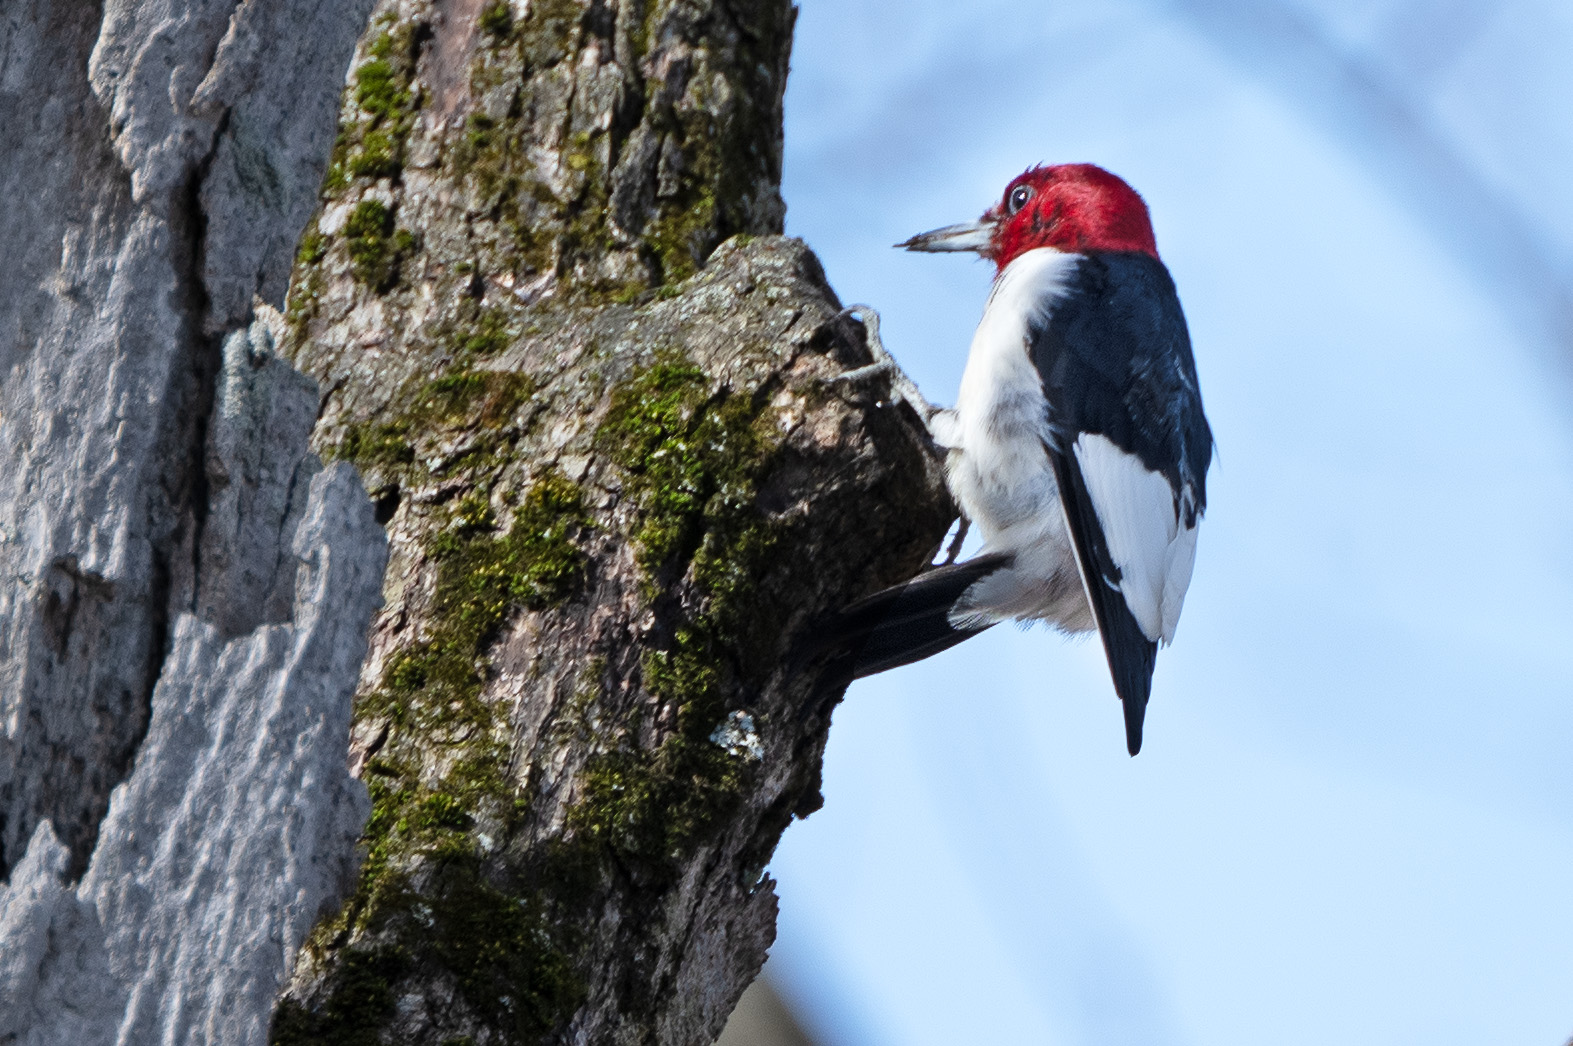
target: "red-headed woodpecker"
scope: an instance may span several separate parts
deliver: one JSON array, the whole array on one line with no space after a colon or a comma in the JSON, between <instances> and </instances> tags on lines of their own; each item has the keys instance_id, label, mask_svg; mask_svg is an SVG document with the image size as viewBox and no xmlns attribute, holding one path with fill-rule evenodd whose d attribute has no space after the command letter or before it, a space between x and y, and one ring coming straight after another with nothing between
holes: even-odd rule
<instances>
[{"instance_id":1,"label":"red-headed woodpecker","mask_svg":"<svg viewBox=\"0 0 1573 1046\"><path fill-rule=\"evenodd\" d=\"M948 484L965 517L981 532L985 545L977 558L937 568L853 606L841 617L841 640L853 649L855 676L868 675L934 654L1003 620L1046 621L1069 633L1099 630L1124 714L1129 752L1138 753L1157 647L1172 640L1191 576L1213 442L1203 409L1184 316L1170 275L1159 258L1146 205L1124 181L1093 164L1034 167L1009 183L1000 202L976 222L938 229L896 245L914 251L971 251L995 262L998 271L970 350L955 407L928 418L936 443L946 450Z\"/></svg>"}]
</instances>

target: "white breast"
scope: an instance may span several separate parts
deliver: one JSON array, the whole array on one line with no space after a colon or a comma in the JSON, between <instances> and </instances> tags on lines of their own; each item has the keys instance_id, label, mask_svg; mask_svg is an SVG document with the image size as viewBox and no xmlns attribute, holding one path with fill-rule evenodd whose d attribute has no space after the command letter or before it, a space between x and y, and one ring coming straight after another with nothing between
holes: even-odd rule
<instances>
[{"instance_id":1,"label":"white breast","mask_svg":"<svg viewBox=\"0 0 1573 1046\"><path fill-rule=\"evenodd\" d=\"M999 572L969 595L974 619L1046 618L1073 632L1093 628L1059 502L1058 488L1044 444L1049 439L1048 412L1039 375L1029 356L1029 322L1043 320L1067 288L1079 256L1044 248L1027 251L1009 264L996 281L973 340L955 408L934 417L935 438L948 449L948 481L953 495L985 541L985 551L1013 553L1017 569Z\"/></svg>"}]
</instances>

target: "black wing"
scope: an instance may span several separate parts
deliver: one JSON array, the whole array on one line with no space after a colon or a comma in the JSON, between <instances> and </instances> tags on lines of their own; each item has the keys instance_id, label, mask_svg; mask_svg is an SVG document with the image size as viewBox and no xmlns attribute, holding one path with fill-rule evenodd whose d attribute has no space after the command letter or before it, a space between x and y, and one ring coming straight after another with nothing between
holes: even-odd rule
<instances>
[{"instance_id":1,"label":"black wing","mask_svg":"<svg viewBox=\"0 0 1573 1046\"><path fill-rule=\"evenodd\" d=\"M1084 255L1067 287L1031 331L1030 351L1049 407L1053 445L1049 447L1073 543L1125 716L1129 752L1138 752L1158 643L1142 631L1119 588L1121 573L1112 556L1074 449L1081 434L1099 434L1169 481L1179 512L1181 488L1190 487L1193 498L1183 523L1189 527L1205 507L1205 475L1211 458L1212 437L1203 412L1187 329L1174 285L1162 263L1142 253Z\"/></svg>"}]
</instances>

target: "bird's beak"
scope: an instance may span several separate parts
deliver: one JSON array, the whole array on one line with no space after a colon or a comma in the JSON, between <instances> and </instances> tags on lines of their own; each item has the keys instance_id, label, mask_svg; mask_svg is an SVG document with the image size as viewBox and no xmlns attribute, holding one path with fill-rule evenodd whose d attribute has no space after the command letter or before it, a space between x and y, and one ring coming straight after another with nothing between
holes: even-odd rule
<instances>
[{"instance_id":1,"label":"bird's beak","mask_svg":"<svg viewBox=\"0 0 1573 1046\"><path fill-rule=\"evenodd\" d=\"M995 229L995 221L985 218L978 221L953 225L917 235L894 246L908 250L924 252L957 252L970 251L982 254L988 254Z\"/></svg>"}]
</instances>

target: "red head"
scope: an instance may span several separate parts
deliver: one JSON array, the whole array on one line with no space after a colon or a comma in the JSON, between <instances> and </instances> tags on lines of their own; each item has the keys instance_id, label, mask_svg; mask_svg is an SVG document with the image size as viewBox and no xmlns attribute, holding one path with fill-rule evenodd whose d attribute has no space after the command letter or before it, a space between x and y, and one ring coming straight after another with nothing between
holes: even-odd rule
<instances>
[{"instance_id":1,"label":"red head","mask_svg":"<svg viewBox=\"0 0 1573 1046\"><path fill-rule=\"evenodd\" d=\"M917 236L897 246L923 251L974 251L993 260L1000 269L1027 250L1044 246L1072 253L1096 252L1139 252L1158 258L1148 211L1140 196L1120 178L1090 163L1033 167L1011 181L998 204L985 213L979 222L949 227Z\"/></svg>"}]
</instances>

